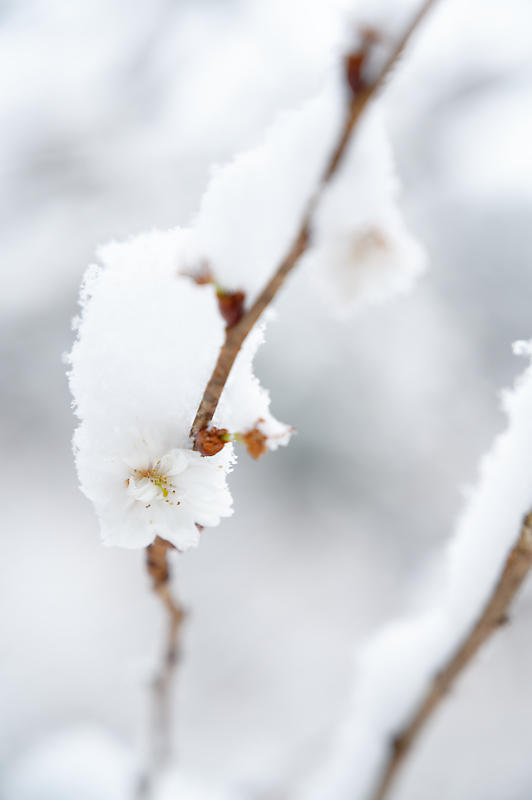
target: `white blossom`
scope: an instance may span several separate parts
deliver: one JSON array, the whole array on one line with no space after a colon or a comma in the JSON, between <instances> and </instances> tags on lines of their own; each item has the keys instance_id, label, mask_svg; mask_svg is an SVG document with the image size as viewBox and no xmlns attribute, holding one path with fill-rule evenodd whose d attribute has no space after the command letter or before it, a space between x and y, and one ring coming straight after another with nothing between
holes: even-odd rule
<instances>
[{"instance_id":1,"label":"white blossom","mask_svg":"<svg viewBox=\"0 0 532 800\"><path fill-rule=\"evenodd\" d=\"M142 547L151 543L156 535L172 543L181 551L196 545L199 540L198 526L216 526L222 518L232 515L232 499L226 483L226 475L233 460L232 444L227 444L221 452L211 457L204 457L191 449L177 448L158 456L149 452L150 448L145 440L141 440L138 452L127 460L115 459L108 463L100 483L100 490L94 497L95 508L100 520L104 543L129 547Z\"/></svg>"}]
</instances>

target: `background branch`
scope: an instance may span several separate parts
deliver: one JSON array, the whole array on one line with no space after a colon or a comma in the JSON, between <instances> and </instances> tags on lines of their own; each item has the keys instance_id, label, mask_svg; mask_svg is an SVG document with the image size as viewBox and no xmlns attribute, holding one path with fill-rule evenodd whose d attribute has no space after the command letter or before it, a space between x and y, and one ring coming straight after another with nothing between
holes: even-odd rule
<instances>
[{"instance_id":1,"label":"background branch","mask_svg":"<svg viewBox=\"0 0 532 800\"><path fill-rule=\"evenodd\" d=\"M391 745L387 761L370 800L384 800L402 764L407 757L424 726L436 708L446 696L462 672L493 633L508 620L508 610L515 596L532 565L532 511L524 519L518 540L508 557L501 576L479 619L468 636L448 662L434 678L432 684L417 710L408 724L394 739Z\"/></svg>"}]
</instances>

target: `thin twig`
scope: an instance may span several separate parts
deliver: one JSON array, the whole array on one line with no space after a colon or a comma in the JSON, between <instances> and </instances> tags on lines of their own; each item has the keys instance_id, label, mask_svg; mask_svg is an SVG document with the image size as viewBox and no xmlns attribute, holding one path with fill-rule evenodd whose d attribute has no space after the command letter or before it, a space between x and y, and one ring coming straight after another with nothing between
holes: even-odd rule
<instances>
[{"instance_id":1,"label":"thin twig","mask_svg":"<svg viewBox=\"0 0 532 800\"><path fill-rule=\"evenodd\" d=\"M515 596L532 565L532 511L524 519L518 540L508 557L499 580L479 619L465 640L443 668L434 678L431 686L407 726L394 737L390 747L389 755L370 800L384 800L401 766L409 754L421 731L435 710L451 689L460 675L490 636L508 621L508 610Z\"/></svg>"},{"instance_id":2,"label":"thin twig","mask_svg":"<svg viewBox=\"0 0 532 800\"><path fill-rule=\"evenodd\" d=\"M390 73L405 49L414 31L437 0L425 0L387 60L375 78L362 86L352 97L338 142L325 169L321 180L305 211L298 231L287 253L278 268L247 312L243 315L238 323L227 329L226 338L196 414L190 433L192 439L211 422L234 362L243 343L255 324L275 297L300 257L308 249L314 213L325 188L338 169L356 127L365 109L382 87Z\"/></svg>"},{"instance_id":3,"label":"thin twig","mask_svg":"<svg viewBox=\"0 0 532 800\"><path fill-rule=\"evenodd\" d=\"M147 549L147 570L153 581L153 589L161 601L168 615L168 627L165 650L160 668L152 683L151 728L151 738L149 742L149 751L150 774L144 778L139 792L140 796L149 796L151 780L158 771L170 760L172 753L172 713L171 693L176 671L180 657L180 633L185 613L171 593L171 576L168 561L168 551L174 547L168 542L158 537Z\"/></svg>"}]
</instances>

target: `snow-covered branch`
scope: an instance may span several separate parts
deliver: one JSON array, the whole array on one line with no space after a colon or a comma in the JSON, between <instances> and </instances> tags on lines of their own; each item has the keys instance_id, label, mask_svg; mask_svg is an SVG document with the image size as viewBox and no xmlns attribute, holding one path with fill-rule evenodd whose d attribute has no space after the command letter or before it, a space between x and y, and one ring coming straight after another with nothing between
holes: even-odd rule
<instances>
[{"instance_id":1,"label":"snow-covered branch","mask_svg":"<svg viewBox=\"0 0 532 800\"><path fill-rule=\"evenodd\" d=\"M375 97L405 49L411 37L431 7L435 4L435 0L425 0L406 29L391 50L382 67L372 76L370 69L373 44L379 41L379 34L371 35L362 33L360 47L346 57L346 77L352 93L343 126L322 177L307 206L299 228L284 258L251 307L234 326L229 328L215 367L204 393L192 426L191 433L192 439L211 422L235 359L246 337L274 299L286 279L308 247L311 239L315 211L326 187L337 172L358 123L369 102Z\"/></svg>"},{"instance_id":2,"label":"snow-covered branch","mask_svg":"<svg viewBox=\"0 0 532 800\"><path fill-rule=\"evenodd\" d=\"M509 607L532 563L532 366L517 380L515 390L503 394L504 408L508 416L508 425L481 464L480 479L459 521L447 555L446 587L440 597L428 603L422 615L393 623L374 637L358 655L353 697L349 714L327 762L303 788L297 800L382 800L398 770L429 717L486 640L507 618ZM515 352L532 356L532 342L515 344Z\"/></svg>"},{"instance_id":3,"label":"snow-covered branch","mask_svg":"<svg viewBox=\"0 0 532 800\"><path fill-rule=\"evenodd\" d=\"M455 653L435 676L427 693L409 722L394 738L390 747L389 756L370 800L384 800L400 767L409 754L424 726L438 706L446 697L456 681L483 645L498 628L508 622L509 609L516 594L520 588L532 565L532 513L528 513L524 520L516 543L509 554L498 582L481 615L469 634Z\"/></svg>"}]
</instances>

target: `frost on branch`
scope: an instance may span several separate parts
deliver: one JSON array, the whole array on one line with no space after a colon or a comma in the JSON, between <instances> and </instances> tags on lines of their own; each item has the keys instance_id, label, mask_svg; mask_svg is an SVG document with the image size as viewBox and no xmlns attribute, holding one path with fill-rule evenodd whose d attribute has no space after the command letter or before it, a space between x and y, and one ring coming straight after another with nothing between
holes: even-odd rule
<instances>
[{"instance_id":1,"label":"frost on branch","mask_svg":"<svg viewBox=\"0 0 532 800\"><path fill-rule=\"evenodd\" d=\"M191 238L187 230L148 233L124 243L113 243L99 250L102 267L92 266L87 271L81 293L82 316L78 324L78 337L71 354L70 384L80 424L73 440L81 488L94 505L100 521L103 539L107 544L143 548L158 535L183 550L198 543L199 526L213 526L232 513L232 501L226 479L235 458L231 442L210 458L193 451L189 430L225 336L225 323L219 311L215 290L209 285L200 286L179 274L190 264ZM216 418L234 430L252 428L258 418L264 418L267 433L286 434L287 428L274 420L269 411L269 398L253 375L251 361L263 334L258 329L237 359L232 380L226 388Z\"/></svg>"},{"instance_id":2,"label":"frost on branch","mask_svg":"<svg viewBox=\"0 0 532 800\"><path fill-rule=\"evenodd\" d=\"M394 622L376 636L357 654L354 690L347 719L327 762L316 775L312 775L297 796L297 800L349 800L368 797L385 760L391 744L411 718L431 682L472 629L491 595L522 527L524 517L532 507L532 365L516 381L515 389L504 394L503 405L508 417L507 429L495 440L493 447L481 463L480 477L459 520L448 550L445 568L446 586L442 596L427 602L427 610L420 616ZM532 357L532 342L516 343L514 352Z\"/></svg>"}]
</instances>

